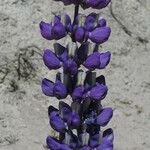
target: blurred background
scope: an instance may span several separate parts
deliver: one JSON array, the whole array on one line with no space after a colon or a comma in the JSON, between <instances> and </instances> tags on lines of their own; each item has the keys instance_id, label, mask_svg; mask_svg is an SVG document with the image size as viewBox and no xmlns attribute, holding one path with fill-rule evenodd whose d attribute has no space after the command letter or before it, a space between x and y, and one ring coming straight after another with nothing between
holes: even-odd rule
<instances>
[{"instance_id":1,"label":"blurred background","mask_svg":"<svg viewBox=\"0 0 150 150\"><path fill-rule=\"evenodd\" d=\"M55 78L56 71L50 71L43 65L42 57L43 49L48 48L53 49L53 42L47 41L41 37L39 30L39 24L41 20L48 22L52 19L53 13L62 12L66 12L73 17L73 5L64 7L62 3L55 2L51 0L0 0L0 150L44 150L45 139L49 134L56 135L56 133L50 128L47 115L47 107L51 104L57 106L58 102L55 98L46 97L42 92L40 86L42 78L46 77L52 80ZM101 103L105 106L112 106L114 110L114 116L109 126L113 128L115 133L115 146L114 150L150 150L150 72L150 0L113 0L112 4L107 8L97 11L90 9L84 11L85 15L93 11L101 14L101 16L107 19L109 25L112 29L112 33L109 41L102 45L102 50L108 50L112 52L112 59L110 64L105 70L97 72L97 75L103 74L106 78L106 82L109 88L109 92L107 98ZM71 102L69 95L65 101ZM60 42L65 43L65 38ZM80 12L84 12L81 8Z\"/></svg>"}]
</instances>

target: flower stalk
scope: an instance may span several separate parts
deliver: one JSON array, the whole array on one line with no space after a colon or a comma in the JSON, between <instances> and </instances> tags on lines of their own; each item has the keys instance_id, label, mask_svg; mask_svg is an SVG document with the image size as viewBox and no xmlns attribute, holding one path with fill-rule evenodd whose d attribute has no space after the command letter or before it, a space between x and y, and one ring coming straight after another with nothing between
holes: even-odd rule
<instances>
[{"instance_id":1,"label":"flower stalk","mask_svg":"<svg viewBox=\"0 0 150 150\"><path fill-rule=\"evenodd\" d=\"M45 78L42 82L42 90L45 95L51 97L56 97L59 101L59 105L58 109L51 105L48 109L48 116L51 127L57 132L59 132L59 140L49 135L46 140L47 148L53 150L113 150L113 143L114 135L112 129L102 130L110 121L113 115L113 111L111 107L103 107L100 102L105 98L108 92L108 88L105 81L105 77L102 75L97 75L95 69L105 69L109 63L111 58L111 54L109 51L105 52L99 52L99 45L100 45L108 40L111 32L110 27L107 27L107 23L104 18L100 19L99 14L91 13L87 16L83 14L79 14L79 9L80 5L84 9L90 8L97 9L101 9L107 6L110 2L110 0L54 0L57 1L62 1L66 5L75 4L75 9L73 22L68 14L63 14L55 15L53 21L50 23L41 22L39 28L40 26L41 35L48 40L55 40L57 41L67 36L73 41L64 46L56 42L54 45L54 50L47 49L44 51L43 58L44 63L49 70L56 70L61 68L64 71L56 73L56 80L52 81ZM72 100L71 107L65 101L66 96L70 96Z\"/></svg>"}]
</instances>

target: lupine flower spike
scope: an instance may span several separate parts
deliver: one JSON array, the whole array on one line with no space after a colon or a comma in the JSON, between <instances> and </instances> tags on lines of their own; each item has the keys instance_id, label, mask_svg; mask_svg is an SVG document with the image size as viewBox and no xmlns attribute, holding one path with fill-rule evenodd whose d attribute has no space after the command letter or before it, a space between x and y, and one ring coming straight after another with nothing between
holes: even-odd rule
<instances>
[{"instance_id":1,"label":"lupine flower spike","mask_svg":"<svg viewBox=\"0 0 150 150\"><path fill-rule=\"evenodd\" d=\"M50 23L41 21L39 26L42 37L48 40L59 40L67 36L71 39L69 43L64 46L58 43L59 42L54 43L54 48L44 50L43 59L44 63L49 70L62 70L62 72L57 72L55 82L45 78L42 81L42 90L45 95L49 97L55 97L59 100L59 104L58 108L53 107L52 105L48 107L48 113L49 123L54 130L59 133L59 139L50 135L46 139L47 149L54 150L113 150L113 146L114 134L112 129L103 129L110 121L113 115L113 109L110 107L103 107L100 102L107 96L108 88L105 81L105 77L102 75L96 75L95 69L105 69L109 63L111 58L111 54L109 51L99 52L99 45L107 41L111 33L111 29L107 25L106 19L99 17L99 14L91 13L89 15L79 14L79 9L80 5L84 9L90 8L97 9L105 8L109 4L111 0L54 0L63 2L64 5L75 4L75 13L74 18L72 21L69 15L63 13L55 16ZM69 95L72 101L70 107L64 100Z\"/></svg>"}]
</instances>

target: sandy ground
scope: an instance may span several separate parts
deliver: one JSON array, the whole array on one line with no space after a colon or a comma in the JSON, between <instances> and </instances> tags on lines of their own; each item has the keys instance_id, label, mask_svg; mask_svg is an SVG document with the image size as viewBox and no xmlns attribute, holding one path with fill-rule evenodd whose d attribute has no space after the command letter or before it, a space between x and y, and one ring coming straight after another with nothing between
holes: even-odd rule
<instances>
[{"instance_id":1,"label":"sandy ground","mask_svg":"<svg viewBox=\"0 0 150 150\"><path fill-rule=\"evenodd\" d=\"M41 56L44 48L52 48L53 42L49 42L43 39L40 35L38 27L38 23L42 20L46 21L50 21L53 16L52 13L60 11L67 12L71 15L73 15L72 6L64 7L61 3L57 3L50 0L0 0L0 150L44 150L43 146L45 143L45 139L48 134L55 134L50 128L48 123L47 108L50 104L57 106L57 100L54 98L49 98L43 95L41 91L40 84L42 78L47 77L50 79L54 79L56 71L49 71L44 65L42 61ZM109 26L112 26L112 34L110 40L101 46L103 50L110 50L113 56L110 65L104 70L97 73L106 75L107 84L109 88L109 93L107 97L103 102L103 105L112 106L114 110L114 116L109 126L113 128L115 132L115 150L150 150L150 94L150 6L150 0L113 0L112 7L97 11L101 13L101 16L107 18ZM83 12L88 14L91 10L90 9ZM66 101L70 101L70 97L68 97Z\"/></svg>"}]
</instances>

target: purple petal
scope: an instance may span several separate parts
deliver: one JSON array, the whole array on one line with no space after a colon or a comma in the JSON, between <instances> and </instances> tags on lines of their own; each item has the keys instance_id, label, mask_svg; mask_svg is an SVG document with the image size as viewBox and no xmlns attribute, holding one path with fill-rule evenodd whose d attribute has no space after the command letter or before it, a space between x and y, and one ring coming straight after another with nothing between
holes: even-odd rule
<instances>
[{"instance_id":1,"label":"purple petal","mask_svg":"<svg viewBox=\"0 0 150 150\"><path fill-rule=\"evenodd\" d=\"M91 99L96 100L100 100L104 99L107 94L108 89L107 86L106 86L102 84L97 84L96 86L92 88L90 92L88 94Z\"/></svg>"},{"instance_id":2,"label":"purple petal","mask_svg":"<svg viewBox=\"0 0 150 150\"><path fill-rule=\"evenodd\" d=\"M102 141L102 142L99 146L94 149L96 150L113 150L113 144L110 142L106 141Z\"/></svg>"},{"instance_id":3,"label":"purple petal","mask_svg":"<svg viewBox=\"0 0 150 150\"><path fill-rule=\"evenodd\" d=\"M67 33L66 32L65 26L61 23L57 23L59 24L54 25L52 29L52 34L55 40L58 40L66 36Z\"/></svg>"},{"instance_id":4,"label":"purple petal","mask_svg":"<svg viewBox=\"0 0 150 150\"><path fill-rule=\"evenodd\" d=\"M48 136L46 140L46 142L49 149L50 147L50 150L72 150L69 146L65 144L61 144L60 141L57 140L57 139L50 136Z\"/></svg>"},{"instance_id":5,"label":"purple petal","mask_svg":"<svg viewBox=\"0 0 150 150\"><path fill-rule=\"evenodd\" d=\"M94 29L97 25L97 18L98 14L94 13L89 14L86 18L85 25L86 30L90 31L94 30Z\"/></svg>"},{"instance_id":6,"label":"purple petal","mask_svg":"<svg viewBox=\"0 0 150 150\"><path fill-rule=\"evenodd\" d=\"M60 148L60 144L58 140L50 136L48 136L46 140L46 141L48 148L50 148L52 150L59 150Z\"/></svg>"},{"instance_id":7,"label":"purple petal","mask_svg":"<svg viewBox=\"0 0 150 150\"><path fill-rule=\"evenodd\" d=\"M84 41L85 31L82 27L78 27L75 31L75 37L76 41L81 42L83 42Z\"/></svg>"},{"instance_id":8,"label":"purple petal","mask_svg":"<svg viewBox=\"0 0 150 150\"><path fill-rule=\"evenodd\" d=\"M62 99L67 97L67 90L65 86L61 81L57 80L55 84L54 85L54 94L58 99Z\"/></svg>"},{"instance_id":9,"label":"purple petal","mask_svg":"<svg viewBox=\"0 0 150 150\"><path fill-rule=\"evenodd\" d=\"M102 19L99 19L98 22L98 26L101 27L105 27L106 25L106 21L103 17Z\"/></svg>"},{"instance_id":10,"label":"purple petal","mask_svg":"<svg viewBox=\"0 0 150 150\"><path fill-rule=\"evenodd\" d=\"M59 109L61 112L61 116L65 122L67 122L69 117L70 117L70 116L72 112L71 107L66 103L61 101L60 103L59 101Z\"/></svg>"},{"instance_id":11,"label":"purple petal","mask_svg":"<svg viewBox=\"0 0 150 150\"><path fill-rule=\"evenodd\" d=\"M50 106L48 108L48 116L50 117L52 113L54 114L55 112L55 115L58 114L58 109L54 108L56 107Z\"/></svg>"},{"instance_id":12,"label":"purple petal","mask_svg":"<svg viewBox=\"0 0 150 150\"><path fill-rule=\"evenodd\" d=\"M58 132L63 132L64 134L66 126L64 122L57 113L56 115L50 115L50 124L52 128Z\"/></svg>"},{"instance_id":13,"label":"purple petal","mask_svg":"<svg viewBox=\"0 0 150 150\"><path fill-rule=\"evenodd\" d=\"M68 59L68 60L64 62L64 69L65 73L69 73L69 74L73 75L77 74L78 68L77 64L76 63L73 59Z\"/></svg>"},{"instance_id":14,"label":"purple petal","mask_svg":"<svg viewBox=\"0 0 150 150\"><path fill-rule=\"evenodd\" d=\"M106 130L103 132L103 140L106 140L111 142L112 144L114 140L114 134L112 129L110 128Z\"/></svg>"},{"instance_id":15,"label":"purple petal","mask_svg":"<svg viewBox=\"0 0 150 150\"><path fill-rule=\"evenodd\" d=\"M76 87L73 92L72 95L72 99L74 100L78 100L82 99L82 98L84 91L84 87L82 86L78 86L80 87Z\"/></svg>"},{"instance_id":16,"label":"purple petal","mask_svg":"<svg viewBox=\"0 0 150 150\"><path fill-rule=\"evenodd\" d=\"M54 92L53 91L54 87L54 83L51 81L47 79L43 79L42 82L42 89L43 93L47 96L54 96Z\"/></svg>"},{"instance_id":17,"label":"purple petal","mask_svg":"<svg viewBox=\"0 0 150 150\"><path fill-rule=\"evenodd\" d=\"M79 149L80 150L91 150L93 149L88 146L85 146Z\"/></svg>"},{"instance_id":18,"label":"purple petal","mask_svg":"<svg viewBox=\"0 0 150 150\"><path fill-rule=\"evenodd\" d=\"M103 127L106 126L111 119L113 115L113 111L112 108L111 108L107 107L109 108L104 108L100 114L98 116L96 121L97 123L98 124Z\"/></svg>"},{"instance_id":19,"label":"purple petal","mask_svg":"<svg viewBox=\"0 0 150 150\"><path fill-rule=\"evenodd\" d=\"M90 6L91 7L95 7L100 4L102 0L86 0L86 4Z\"/></svg>"},{"instance_id":20,"label":"purple petal","mask_svg":"<svg viewBox=\"0 0 150 150\"><path fill-rule=\"evenodd\" d=\"M48 50L48 49L44 51L43 60L46 66L50 69L57 69L61 67L61 63L57 56L50 50Z\"/></svg>"},{"instance_id":21,"label":"purple petal","mask_svg":"<svg viewBox=\"0 0 150 150\"><path fill-rule=\"evenodd\" d=\"M41 34L44 38L48 40L52 40L53 38L51 31L52 29L52 25L48 23L46 23L42 21L39 26L40 28Z\"/></svg>"},{"instance_id":22,"label":"purple petal","mask_svg":"<svg viewBox=\"0 0 150 150\"><path fill-rule=\"evenodd\" d=\"M73 112L72 111L72 115L71 115L69 119L68 117L68 124L69 124L71 128L78 128L80 126L81 122L80 117L77 113Z\"/></svg>"},{"instance_id":23,"label":"purple petal","mask_svg":"<svg viewBox=\"0 0 150 150\"><path fill-rule=\"evenodd\" d=\"M110 61L111 57L111 53L109 51L105 53L101 53L100 56L100 64L99 68L102 69L103 69L107 66Z\"/></svg>"},{"instance_id":24,"label":"purple petal","mask_svg":"<svg viewBox=\"0 0 150 150\"><path fill-rule=\"evenodd\" d=\"M108 39L110 35L111 31L110 27L100 27L98 28L97 28L91 32L89 33L89 37L92 42L99 44L101 44L108 40Z\"/></svg>"},{"instance_id":25,"label":"purple petal","mask_svg":"<svg viewBox=\"0 0 150 150\"><path fill-rule=\"evenodd\" d=\"M94 7L97 9L101 9L107 7L107 5L112 1L110 0L100 0L100 4L99 2L98 6Z\"/></svg>"},{"instance_id":26,"label":"purple petal","mask_svg":"<svg viewBox=\"0 0 150 150\"><path fill-rule=\"evenodd\" d=\"M86 68L91 69L93 70L97 68L100 64L99 57L100 59L100 53L99 52L95 52L89 56L88 57L84 63L83 64Z\"/></svg>"},{"instance_id":27,"label":"purple petal","mask_svg":"<svg viewBox=\"0 0 150 150\"><path fill-rule=\"evenodd\" d=\"M98 132L97 134L90 136L89 146L90 145L92 147L97 147L99 145L101 136L100 135Z\"/></svg>"}]
</instances>

